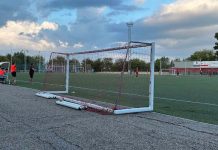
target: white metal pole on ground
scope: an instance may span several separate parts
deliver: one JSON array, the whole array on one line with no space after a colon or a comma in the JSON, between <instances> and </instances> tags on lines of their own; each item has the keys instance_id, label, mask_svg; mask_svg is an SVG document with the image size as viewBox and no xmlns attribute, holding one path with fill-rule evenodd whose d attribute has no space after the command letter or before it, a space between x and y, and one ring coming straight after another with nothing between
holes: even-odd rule
<instances>
[{"instance_id":1,"label":"white metal pole on ground","mask_svg":"<svg viewBox=\"0 0 218 150\"><path fill-rule=\"evenodd\" d=\"M74 103L69 102L60 100L59 100L55 102L57 103L56 104L64 106L75 109L80 110L80 109L84 109L85 107L81 105Z\"/></svg>"},{"instance_id":2,"label":"white metal pole on ground","mask_svg":"<svg viewBox=\"0 0 218 150\"><path fill-rule=\"evenodd\" d=\"M78 104L81 105L85 106L83 107L88 107L93 108L97 110L100 110L111 113L113 112L113 109L97 105L98 104L94 104L86 102L80 101L73 99L61 96L56 96L56 98L62 101L65 101Z\"/></svg>"},{"instance_id":3,"label":"white metal pole on ground","mask_svg":"<svg viewBox=\"0 0 218 150\"><path fill-rule=\"evenodd\" d=\"M151 50L150 61L150 80L149 95L149 107L152 111L153 110L154 104L154 70L155 54L155 43L153 42L151 46Z\"/></svg>"},{"instance_id":4,"label":"white metal pole on ground","mask_svg":"<svg viewBox=\"0 0 218 150\"><path fill-rule=\"evenodd\" d=\"M114 110L114 114L118 115L123 114L135 113L144 112L152 111L154 110L149 107L142 107L140 108L134 108L126 109Z\"/></svg>"},{"instance_id":5,"label":"white metal pole on ground","mask_svg":"<svg viewBox=\"0 0 218 150\"><path fill-rule=\"evenodd\" d=\"M67 54L66 57L67 61L66 68L66 83L65 87L67 94L69 91L69 54Z\"/></svg>"}]
</instances>

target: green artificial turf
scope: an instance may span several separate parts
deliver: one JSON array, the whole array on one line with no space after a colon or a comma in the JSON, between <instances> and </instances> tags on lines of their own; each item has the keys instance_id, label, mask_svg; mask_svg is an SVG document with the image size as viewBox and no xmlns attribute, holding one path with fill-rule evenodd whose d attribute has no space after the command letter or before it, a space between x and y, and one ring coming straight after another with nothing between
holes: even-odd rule
<instances>
[{"instance_id":1,"label":"green artificial turf","mask_svg":"<svg viewBox=\"0 0 218 150\"><path fill-rule=\"evenodd\" d=\"M218 124L218 76L211 76L213 77L205 76L163 76L155 75L155 97L154 101L155 103L154 107L156 112L158 112L181 117L199 121L211 123ZM139 107L148 106L149 75L140 75L139 77L124 75L123 79L122 94L119 98L119 85L121 84L120 75L116 74L86 73L79 73L77 74L70 74L70 83L69 94L72 95L106 102L115 103L117 99L118 104L133 107ZM36 89L53 90L64 90L64 84L65 79L64 74L55 74L53 73L47 74L45 79L44 73L36 73L34 77L34 82L30 85L27 73L18 73L17 78L17 85ZM50 84L44 85L45 82Z\"/></svg>"}]
</instances>

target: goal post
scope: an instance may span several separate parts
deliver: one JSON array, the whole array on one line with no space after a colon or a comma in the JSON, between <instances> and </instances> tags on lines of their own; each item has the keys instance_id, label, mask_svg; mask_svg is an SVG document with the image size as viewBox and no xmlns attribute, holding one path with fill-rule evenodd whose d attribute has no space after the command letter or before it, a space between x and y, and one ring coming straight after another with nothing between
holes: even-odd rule
<instances>
[{"instance_id":1,"label":"goal post","mask_svg":"<svg viewBox=\"0 0 218 150\"><path fill-rule=\"evenodd\" d=\"M43 89L43 93L55 94L57 96L51 95L59 99L58 104L61 104L61 101L68 101L63 103L64 107L70 102L83 106L82 108L91 108L110 112L114 114L121 114L153 111L154 107L154 73L155 51L155 43L135 42L132 41L130 45L96 50L91 50L71 53L51 52L51 59L53 60L48 62L48 66L52 64L51 71L45 72L45 83L46 88ZM131 61L132 70L135 70L135 74L128 74L127 61ZM57 70L53 70L55 65L65 64L64 71L60 72L61 69ZM84 72L76 72L75 68L77 64L86 69ZM127 60L130 47L131 49L132 56L131 60ZM88 66L90 71L86 71ZM76 104L75 108L80 108Z\"/></svg>"},{"instance_id":2,"label":"goal post","mask_svg":"<svg viewBox=\"0 0 218 150\"><path fill-rule=\"evenodd\" d=\"M54 59L58 59L58 57L55 57L56 52L52 52L50 55L49 61L46 66L44 80L44 85L41 93L44 93L41 95L45 96L46 95L45 93L61 94L65 94L69 93L69 58L70 55L67 53L61 55L63 56L58 56L64 59L60 62L60 60L56 60L59 61L58 64L54 62ZM57 73L58 71L58 74L61 74L62 81L61 85L55 84L55 81L54 83L50 83L52 82L47 80L52 77L48 74L53 74ZM54 90L51 90L47 87L50 86L55 86L53 87L59 86L57 87L61 86L63 88L59 89L54 88ZM41 96L39 95L41 94L37 93L38 96ZM48 98L50 95L51 94L48 94ZM55 77L55 78L60 79L60 78Z\"/></svg>"}]
</instances>

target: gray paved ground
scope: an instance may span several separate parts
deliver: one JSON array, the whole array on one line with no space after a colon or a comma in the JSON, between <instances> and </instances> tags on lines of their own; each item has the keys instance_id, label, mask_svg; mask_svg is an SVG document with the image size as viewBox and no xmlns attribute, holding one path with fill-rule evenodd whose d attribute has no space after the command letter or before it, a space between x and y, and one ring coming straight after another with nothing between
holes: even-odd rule
<instances>
[{"instance_id":1,"label":"gray paved ground","mask_svg":"<svg viewBox=\"0 0 218 150\"><path fill-rule=\"evenodd\" d=\"M0 149L14 149L18 150L45 149L47 150L52 149L77 150L84 149L94 150L115 149L135 149L139 150L152 149L170 150L171 149L218 149L218 126L212 125L155 113L147 113L124 115L117 116L109 115L105 116L90 112L84 111L79 111L56 105L54 100L45 99L34 96L35 90L0 84Z\"/></svg>"}]
</instances>

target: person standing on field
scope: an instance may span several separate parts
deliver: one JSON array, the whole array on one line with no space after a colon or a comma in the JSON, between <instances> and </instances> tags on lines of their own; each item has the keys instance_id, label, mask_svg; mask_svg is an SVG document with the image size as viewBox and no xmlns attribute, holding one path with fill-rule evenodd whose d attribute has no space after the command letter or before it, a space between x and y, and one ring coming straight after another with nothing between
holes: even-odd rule
<instances>
[{"instance_id":1,"label":"person standing on field","mask_svg":"<svg viewBox=\"0 0 218 150\"><path fill-rule=\"evenodd\" d=\"M30 82L32 83L33 78L35 69L34 68L33 64L31 64L29 70Z\"/></svg>"},{"instance_id":2,"label":"person standing on field","mask_svg":"<svg viewBox=\"0 0 218 150\"><path fill-rule=\"evenodd\" d=\"M12 63L11 68L12 82L12 84L16 84L16 67L15 63Z\"/></svg>"},{"instance_id":3,"label":"person standing on field","mask_svg":"<svg viewBox=\"0 0 218 150\"><path fill-rule=\"evenodd\" d=\"M139 73L139 70L137 66L135 72L136 73L136 77L138 77Z\"/></svg>"}]
</instances>

